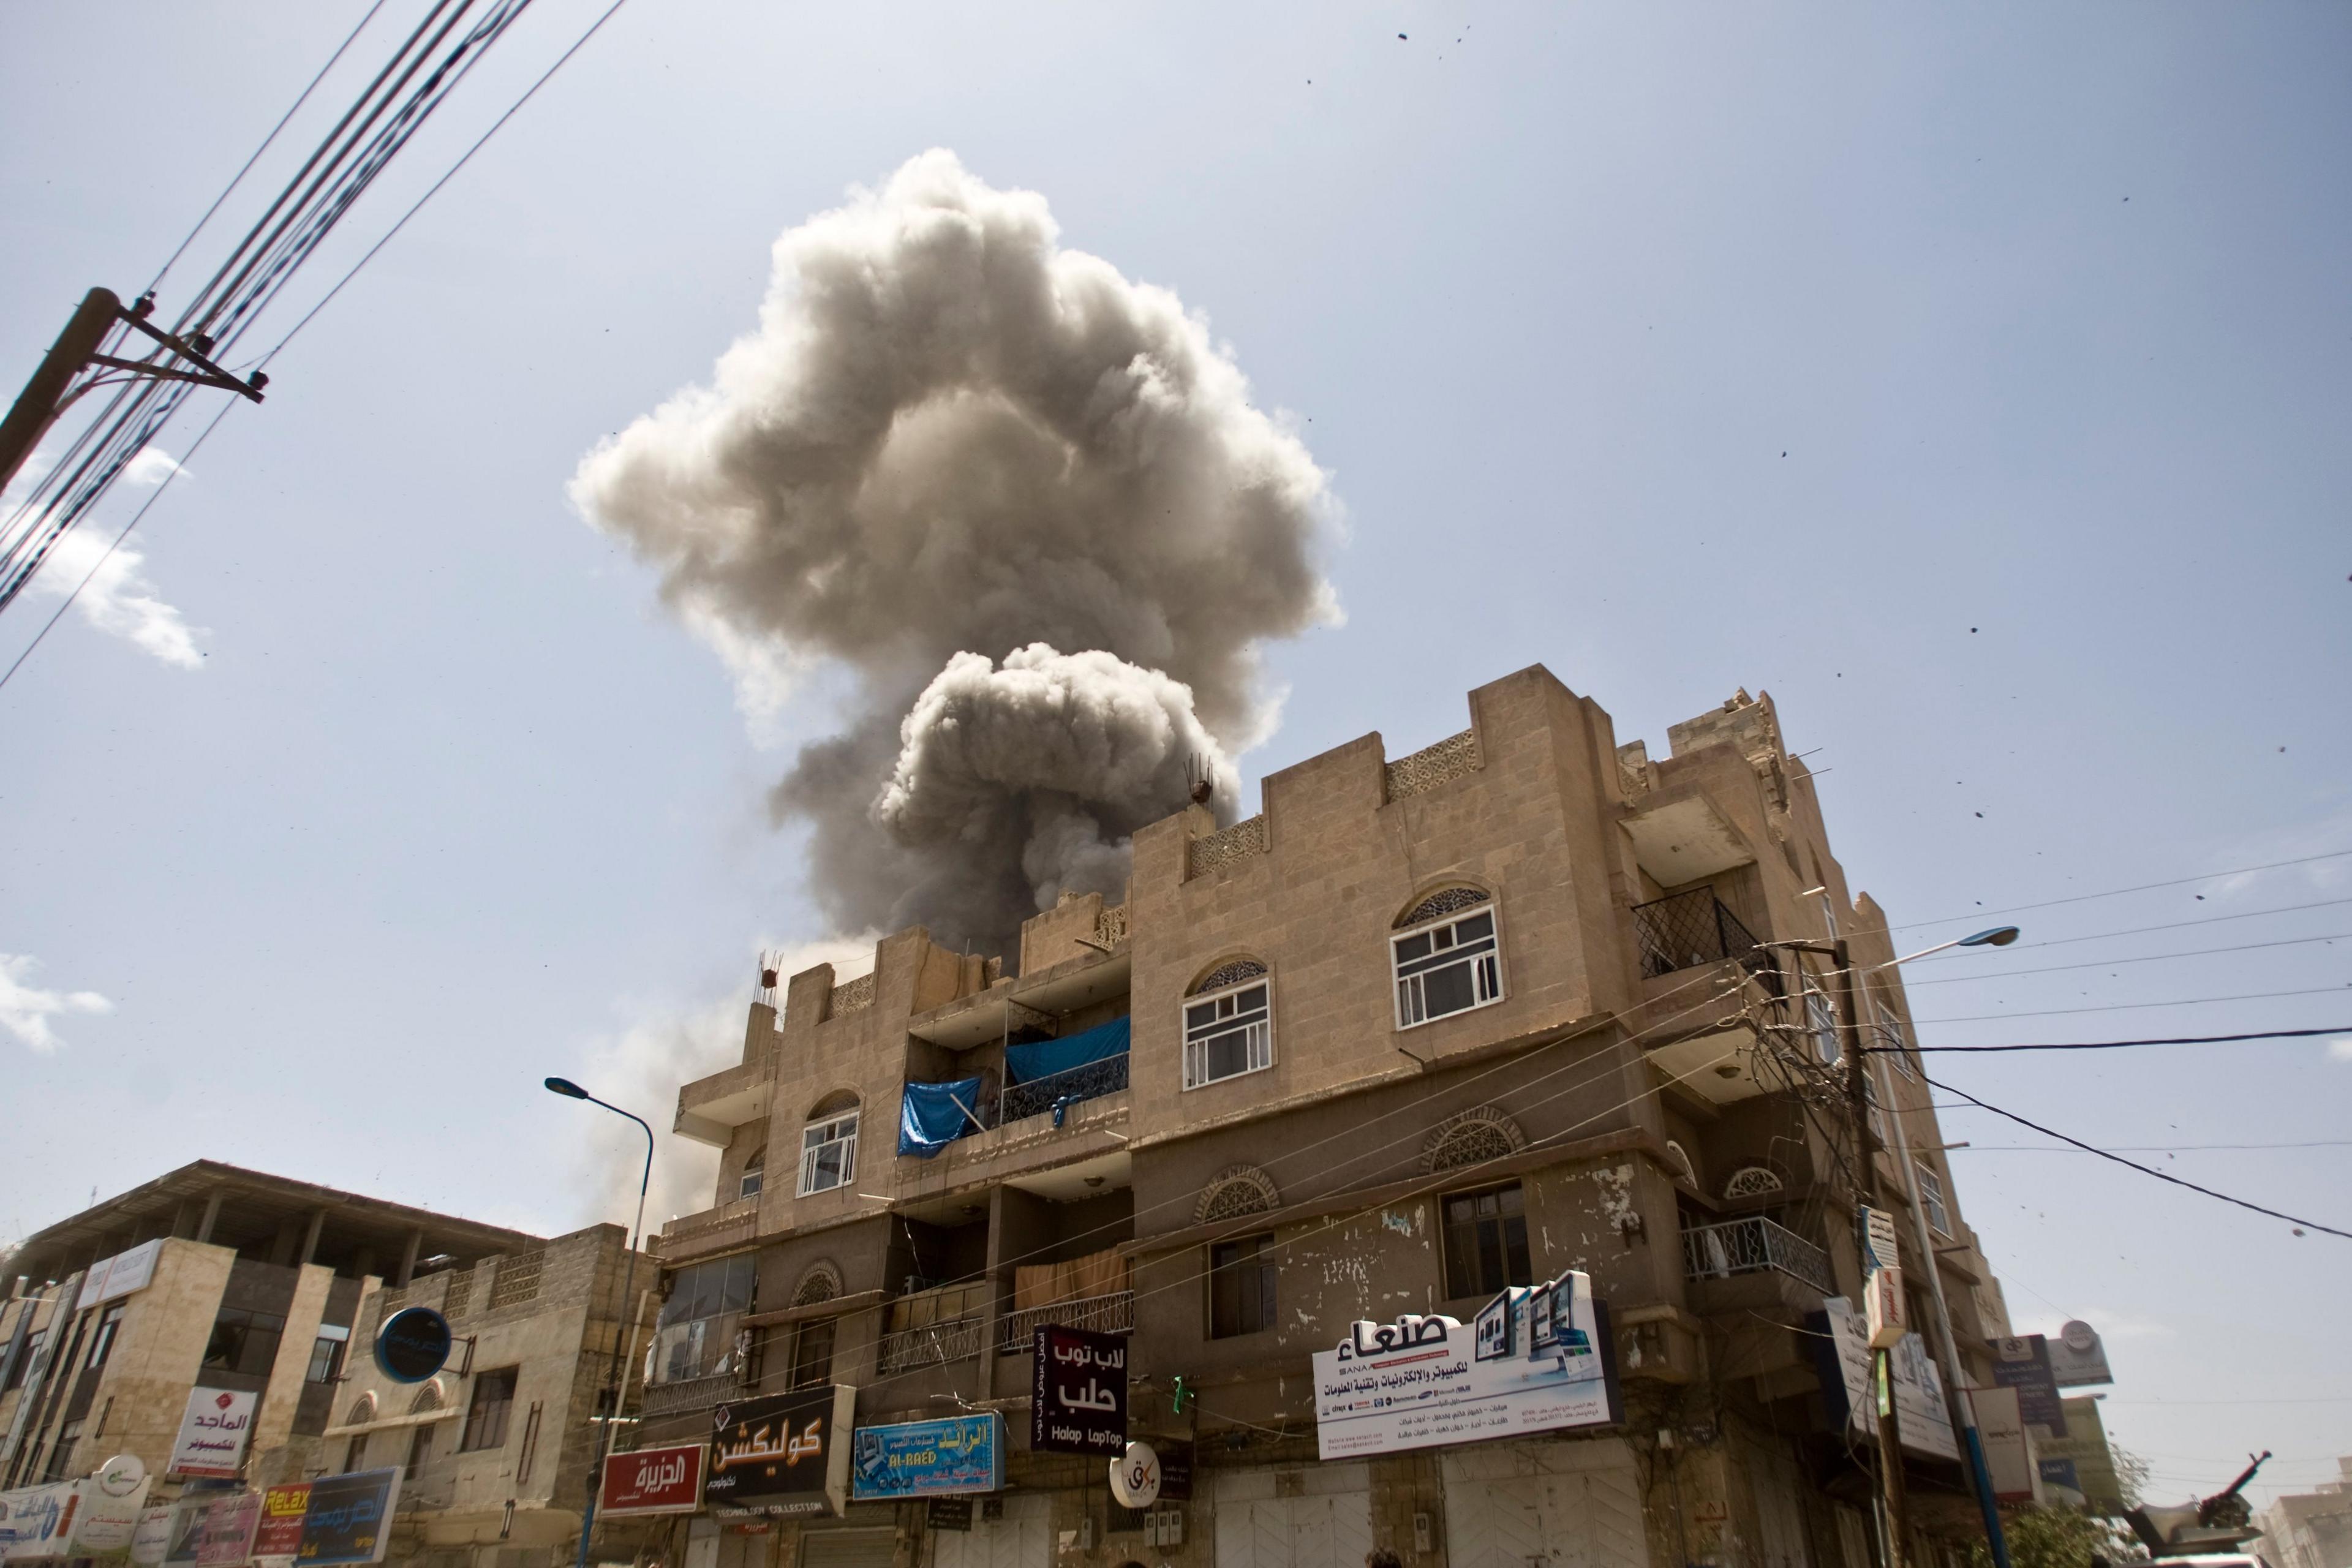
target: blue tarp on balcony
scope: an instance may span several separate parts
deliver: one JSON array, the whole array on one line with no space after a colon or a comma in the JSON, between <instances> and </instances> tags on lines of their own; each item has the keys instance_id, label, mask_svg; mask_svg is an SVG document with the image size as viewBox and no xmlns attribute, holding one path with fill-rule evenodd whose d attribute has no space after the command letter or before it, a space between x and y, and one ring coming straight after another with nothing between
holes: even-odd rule
<instances>
[{"instance_id":1,"label":"blue tarp on balcony","mask_svg":"<svg viewBox=\"0 0 2352 1568\"><path fill-rule=\"evenodd\" d=\"M977 1111L982 1079L974 1077L939 1083L908 1083L904 1089L898 1148L898 1154L929 1158L956 1139L982 1130L966 1111Z\"/></svg>"},{"instance_id":2,"label":"blue tarp on balcony","mask_svg":"<svg viewBox=\"0 0 2352 1568\"><path fill-rule=\"evenodd\" d=\"M1023 1084L1047 1078L1128 1052L1130 1046L1130 1017L1124 1016L1078 1034L1051 1040L1005 1047L1005 1069L1009 1084Z\"/></svg>"}]
</instances>

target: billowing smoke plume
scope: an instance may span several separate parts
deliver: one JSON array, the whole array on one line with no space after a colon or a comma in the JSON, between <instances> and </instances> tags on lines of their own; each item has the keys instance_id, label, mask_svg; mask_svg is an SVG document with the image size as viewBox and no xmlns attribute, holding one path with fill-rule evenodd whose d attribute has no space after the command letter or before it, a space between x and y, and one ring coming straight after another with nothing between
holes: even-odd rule
<instances>
[{"instance_id":1,"label":"billowing smoke plume","mask_svg":"<svg viewBox=\"0 0 2352 1568\"><path fill-rule=\"evenodd\" d=\"M1249 402L1245 378L1170 291L1128 280L1104 260L1063 247L1043 197L991 188L937 150L779 238L759 329L720 357L711 386L685 391L586 458L572 485L576 505L662 570L664 597L736 668L740 684L774 694L787 673L834 660L854 672L859 700L846 731L806 747L772 796L776 813L812 824L814 889L841 930L927 922L942 940L1005 951L1023 919L1066 890L1118 892L1133 829L1183 805L1191 758L1214 768L1221 816L1232 808L1230 755L1263 739L1275 715L1259 677L1258 645L1336 616L1314 553L1328 502L1323 477L1297 438Z\"/></svg>"}]
</instances>

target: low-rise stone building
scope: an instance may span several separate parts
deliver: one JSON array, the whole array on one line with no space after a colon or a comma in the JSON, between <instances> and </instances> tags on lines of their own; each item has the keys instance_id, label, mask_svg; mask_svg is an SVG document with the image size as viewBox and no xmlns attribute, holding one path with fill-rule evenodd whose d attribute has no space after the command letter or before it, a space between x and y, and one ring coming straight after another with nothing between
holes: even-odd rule
<instances>
[{"instance_id":1,"label":"low-rise stone building","mask_svg":"<svg viewBox=\"0 0 2352 1568\"><path fill-rule=\"evenodd\" d=\"M1670 731L1671 756L1617 742L1608 713L1538 667L1472 691L1467 731L1393 761L1376 733L1265 777L1260 813L1222 827L1198 805L1139 832L1124 902L1076 896L1027 921L1013 963L947 950L917 928L881 940L869 973L763 975L739 1065L682 1087L675 1129L722 1151L715 1206L672 1222L656 1240L668 1295L649 1361L644 1440L691 1440L731 1401L813 1384L854 1384L860 1426L995 1409L1015 1436L1006 1487L955 1530L912 1504L855 1503L824 1521L697 1520L689 1568L1354 1568L1369 1551L1393 1551L1405 1567L1870 1568L1872 1486L1841 1387L1824 1386L1822 1312L1859 1291L1854 1188L1898 1215L1916 1313L1939 1269L1971 1378L1990 1379L1984 1339L2004 1331L1998 1285L1966 1222L1909 1044L1912 1024L1880 908L1847 885L1805 765L1788 753L1770 700L1741 695ZM1471 1318L1495 1293L1581 1269L1612 1310L1625 1419L1606 1428L1319 1462L1310 1355L1405 1311ZM1051 1321L1126 1334L1133 1433L1192 1457L1192 1497L1134 1514L1111 1503L1101 1463L1026 1450L1032 1331ZM1975 1530L1958 1465L1927 1452L1907 1460L1925 1562ZM1866 1152L1848 1133L1837 1074L1852 1040L1883 1046ZM1781 946L1845 937L1862 973L1853 1020L1826 962ZM1916 1192L1933 1257L1907 1216Z\"/></svg>"}]
</instances>

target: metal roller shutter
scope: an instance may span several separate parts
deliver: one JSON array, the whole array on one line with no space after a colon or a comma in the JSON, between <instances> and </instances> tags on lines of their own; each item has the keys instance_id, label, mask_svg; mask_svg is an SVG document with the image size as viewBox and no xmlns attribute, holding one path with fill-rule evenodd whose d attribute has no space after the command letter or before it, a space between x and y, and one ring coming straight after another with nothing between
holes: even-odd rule
<instances>
[{"instance_id":1,"label":"metal roller shutter","mask_svg":"<svg viewBox=\"0 0 2352 1568\"><path fill-rule=\"evenodd\" d=\"M1319 1464L1293 1471L1263 1470L1217 1473L1213 1479L1216 1568L1360 1568L1372 1545L1369 1466L1355 1464ZM1276 1496L1278 1474L1296 1476L1298 1490L1295 1495Z\"/></svg>"},{"instance_id":2,"label":"metal roller shutter","mask_svg":"<svg viewBox=\"0 0 2352 1568\"><path fill-rule=\"evenodd\" d=\"M1011 1495L1003 1498L1003 1517L990 1521L975 1518L970 1531L931 1531L932 1568L1051 1568L1051 1499L1042 1495Z\"/></svg>"},{"instance_id":3,"label":"metal roller shutter","mask_svg":"<svg viewBox=\"0 0 2352 1568\"><path fill-rule=\"evenodd\" d=\"M896 1530L886 1527L848 1529L804 1529L801 1543L800 1568L892 1568L895 1553Z\"/></svg>"},{"instance_id":4,"label":"metal roller shutter","mask_svg":"<svg viewBox=\"0 0 2352 1568\"><path fill-rule=\"evenodd\" d=\"M1494 1444L1447 1451L1441 1461L1447 1503L1444 1511L1450 1568L1649 1568L1638 1474L1631 1450L1621 1439Z\"/></svg>"}]
</instances>

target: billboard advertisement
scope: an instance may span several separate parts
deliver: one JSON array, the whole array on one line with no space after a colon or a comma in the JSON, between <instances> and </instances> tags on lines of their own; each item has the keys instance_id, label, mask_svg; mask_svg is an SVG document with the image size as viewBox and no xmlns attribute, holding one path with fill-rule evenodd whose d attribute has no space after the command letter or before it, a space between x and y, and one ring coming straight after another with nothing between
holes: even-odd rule
<instances>
[{"instance_id":1,"label":"billboard advertisement","mask_svg":"<svg viewBox=\"0 0 2352 1568\"><path fill-rule=\"evenodd\" d=\"M1328 1459L1616 1422L1622 1415L1604 1304L1593 1299L1588 1276L1573 1270L1538 1287L1506 1289L1466 1326L1449 1316L1408 1314L1386 1326L1360 1321L1337 1348L1313 1355L1319 1458Z\"/></svg>"},{"instance_id":2,"label":"billboard advertisement","mask_svg":"<svg viewBox=\"0 0 2352 1568\"><path fill-rule=\"evenodd\" d=\"M691 1444L656 1447L606 1457L598 1510L608 1518L695 1512L702 1500L706 1444Z\"/></svg>"},{"instance_id":3,"label":"billboard advertisement","mask_svg":"<svg viewBox=\"0 0 2352 1568\"><path fill-rule=\"evenodd\" d=\"M2016 1390L2022 1422L2045 1427L2051 1436L2064 1437L2067 1428L2053 1366L2049 1342L2042 1335L1999 1338L1991 1342L1994 1353L1994 1381L1999 1386Z\"/></svg>"},{"instance_id":4,"label":"billboard advertisement","mask_svg":"<svg viewBox=\"0 0 2352 1568\"><path fill-rule=\"evenodd\" d=\"M1873 1357L1865 1318L1846 1299L1832 1296L1808 1321L1820 1366L1823 1397L1832 1419L1849 1425L1857 1435L1876 1439L1876 1408L1873 1391ZM1937 1374L1919 1334L1906 1335L1887 1354L1902 1447L1911 1452L1958 1461L1959 1449Z\"/></svg>"},{"instance_id":5,"label":"billboard advertisement","mask_svg":"<svg viewBox=\"0 0 2352 1568\"><path fill-rule=\"evenodd\" d=\"M214 1499L206 1507L202 1538L196 1552L196 1568L237 1568L249 1557L260 1516L262 1500L259 1493L244 1490Z\"/></svg>"},{"instance_id":6,"label":"billboard advertisement","mask_svg":"<svg viewBox=\"0 0 2352 1568\"><path fill-rule=\"evenodd\" d=\"M856 1389L846 1385L827 1385L784 1394L726 1403L715 1408L705 1499L722 1517L839 1515L846 1502L849 1451L847 1435L854 1419Z\"/></svg>"},{"instance_id":7,"label":"billboard advertisement","mask_svg":"<svg viewBox=\"0 0 2352 1568\"><path fill-rule=\"evenodd\" d=\"M851 1463L852 1496L859 1500L993 1492L1003 1487L1005 1446L1002 1417L992 1412L930 1421L858 1427L854 1434Z\"/></svg>"},{"instance_id":8,"label":"billboard advertisement","mask_svg":"<svg viewBox=\"0 0 2352 1568\"><path fill-rule=\"evenodd\" d=\"M1076 1453L1109 1458L1122 1456L1127 1446L1128 1404L1127 1339L1057 1324L1036 1328L1034 1342L1031 1445L1034 1451Z\"/></svg>"},{"instance_id":9,"label":"billboard advertisement","mask_svg":"<svg viewBox=\"0 0 2352 1568\"><path fill-rule=\"evenodd\" d=\"M309 1482L268 1487L262 1495L261 1510L252 1547L253 1555L257 1558L291 1559L298 1556L311 1489Z\"/></svg>"},{"instance_id":10,"label":"billboard advertisement","mask_svg":"<svg viewBox=\"0 0 2352 1568\"><path fill-rule=\"evenodd\" d=\"M171 1472L188 1477L235 1478L240 1471L258 1398L257 1394L202 1387L191 1391L168 1465Z\"/></svg>"},{"instance_id":11,"label":"billboard advertisement","mask_svg":"<svg viewBox=\"0 0 2352 1568\"><path fill-rule=\"evenodd\" d=\"M310 1483L296 1562L309 1568L333 1565L382 1563L391 1538L390 1525L397 1506L403 1471L390 1468L320 1478Z\"/></svg>"},{"instance_id":12,"label":"billboard advertisement","mask_svg":"<svg viewBox=\"0 0 2352 1568\"><path fill-rule=\"evenodd\" d=\"M79 1500L76 1482L66 1481L0 1493L0 1556L9 1561L64 1555L64 1544L70 1536Z\"/></svg>"}]
</instances>

